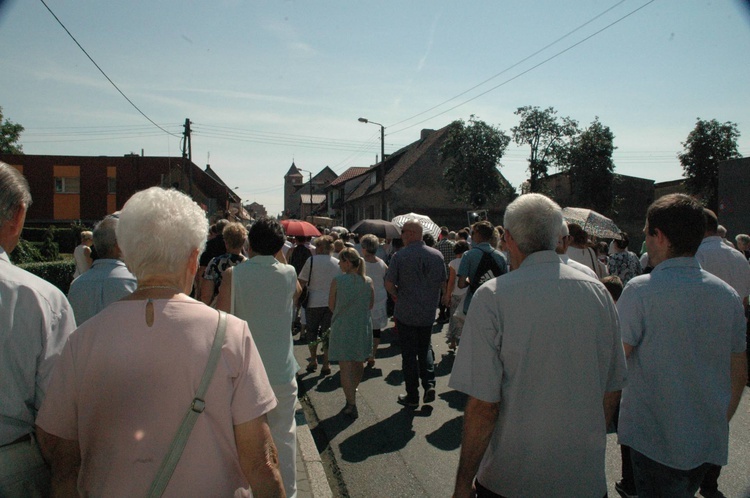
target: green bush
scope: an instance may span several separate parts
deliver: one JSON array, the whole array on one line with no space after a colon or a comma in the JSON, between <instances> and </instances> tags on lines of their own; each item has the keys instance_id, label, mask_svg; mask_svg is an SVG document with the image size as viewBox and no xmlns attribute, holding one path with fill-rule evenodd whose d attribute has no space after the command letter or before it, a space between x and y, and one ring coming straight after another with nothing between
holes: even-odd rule
<instances>
[{"instance_id":1,"label":"green bush","mask_svg":"<svg viewBox=\"0 0 750 498\"><path fill-rule=\"evenodd\" d=\"M41 262L44 258L42 257L41 253L36 245L24 239L20 239L14 251L10 254L10 258L13 263L17 265L27 263Z\"/></svg>"},{"instance_id":2,"label":"green bush","mask_svg":"<svg viewBox=\"0 0 750 498\"><path fill-rule=\"evenodd\" d=\"M40 251L45 261L54 261L59 259L59 244L54 241L55 235L55 230L54 226L50 226L47 230L45 235L45 239L40 248Z\"/></svg>"},{"instance_id":3,"label":"green bush","mask_svg":"<svg viewBox=\"0 0 750 498\"><path fill-rule=\"evenodd\" d=\"M19 267L51 283L57 287L67 295L75 270L75 264L74 260L63 260L65 261L42 262L19 264Z\"/></svg>"}]
</instances>

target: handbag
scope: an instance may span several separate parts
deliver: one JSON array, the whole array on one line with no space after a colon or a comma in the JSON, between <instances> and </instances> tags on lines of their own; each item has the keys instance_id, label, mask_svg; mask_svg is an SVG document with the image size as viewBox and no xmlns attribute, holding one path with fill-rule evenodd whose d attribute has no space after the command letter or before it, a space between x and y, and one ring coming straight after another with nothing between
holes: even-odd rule
<instances>
[{"instance_id":1,"label":"handbag","mask_svg":"<svg viewBox=\"0 0 750 498\"><path fill-rule=\"evenodd\" d=\"M196 394L177 432L149 490L148 498L157 498L161 496L170 480L183 451L195 423L200 414L205 410L205 394L216 369L225 337L227 316L225 312L219 310L219 319L214 339L207 363Z\"/></svg>"},{"instance_id":2,"label":"handbag","mask_svg":"<svg viewBox=\"0 0 750 498\"><path fill-rule=\"evenodd\" d=\"M309 287L311 276L314 258L314 256L310 256L310 267L308 275L307 283L304 287L298 299L299 306L306 309L308 305L309 297Z\"/></svg>"}]
</instances>

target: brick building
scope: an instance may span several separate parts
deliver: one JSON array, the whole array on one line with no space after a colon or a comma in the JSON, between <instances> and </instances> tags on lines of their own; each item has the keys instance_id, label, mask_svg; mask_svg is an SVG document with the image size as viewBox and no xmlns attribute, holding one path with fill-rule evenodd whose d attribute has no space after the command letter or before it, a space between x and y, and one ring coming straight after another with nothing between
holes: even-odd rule
<instances>
[{"instance_id":1,"label":"brick building","mask_svg":"<svg viewBox=\"0 0 750 498\"><path fill-rule=\"evenodd\" d=\"M82 156L22 155L0 154L0 160L17 168L28 179L33 201L27 213L27 225L67 224L76 220L90 224L119 209L135 192L154 186L173 187L187 193L210 214L228 209L231 203L237 203L240 199L213 173L209 174L193 163L180 157L145 157L134 154L118 157L99 156L95 157Z\"/></svg>"}]
</instances>

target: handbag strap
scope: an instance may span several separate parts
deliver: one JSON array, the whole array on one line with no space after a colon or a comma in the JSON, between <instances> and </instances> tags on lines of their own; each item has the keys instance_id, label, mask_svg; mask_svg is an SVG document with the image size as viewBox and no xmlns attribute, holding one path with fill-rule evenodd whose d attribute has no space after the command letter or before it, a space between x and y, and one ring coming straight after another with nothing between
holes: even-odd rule
<instances>
[{"instance_id":1,"label":"handbag strap","mask_svg":"<svg viewBox=\"0 0 750 498\"><path fill-rule=\"evenodd\" d=\"M150 488L148 496L156 498L161 496L169 482L188 440L193 427L199 416L205 410L205 395L217 366L226 331L227 314L219 310L219 318L215 335L208 361L195 396L177 432Z\"/></svg>"}]
</instances>

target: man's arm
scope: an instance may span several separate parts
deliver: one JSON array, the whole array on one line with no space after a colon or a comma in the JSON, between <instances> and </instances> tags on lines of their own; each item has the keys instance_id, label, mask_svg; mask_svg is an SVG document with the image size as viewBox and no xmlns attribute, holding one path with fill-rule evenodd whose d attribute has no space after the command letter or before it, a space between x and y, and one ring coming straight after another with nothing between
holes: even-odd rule
<instances>
[{"instance_id":1,"label":"man's arm","mask_svg":"<svg viewBox=\"0 0 750 498\"><path fill-rule=\"evenodd\" d=\"M51 494L52 498L65 497L78 497L77 483L81 460L78 441L63 439L46 432L37 425L36 430L37 439L43 456L51 468Z\"/></svg>"},{"instance_id":2,"label":"man's arm","mask_svg":"<svg viewBox=\"0 0 750 498\"><path fill-rule=\"evenodd\" d=\"M235 439L241 467L245 476L249 482L254 497L286 497L279 469L278 455L268 425L266 415L262 416L245 423L234 426Z\"/></svg>"},{"instance_id":3,"label":"man's arm","mask_svg":"<svg viewBox=\"0 0 750 498\"><path fill-rule=\"evenodd\" d=\"M748 372L747 357L745 352L733 353L731 356L730 372L731 376L731 396L727 416L728 422L732 418L738 406L746 384L748 379Z\"/></svg>"},{"instance_id":4,"label":"man's arm","mask_svg":"<svg viewBox=\"0 0 750 498\"><path fill-rule=\"evenodd\" d=\"M397 295L397 289L396 285L392 282L388 280L384 281L384 286L388 294L391 295L394 300L396 299Z\"/></svg>"},{"instance_id":5,"label":"man's arm","mask_svg":"<svg viewBox=\"0 0 750 498\"><path fill-rule=\"evenodd\" d=\"M215 281L203 278L201 279L200 299L198 299L205 304L210 306L214 293L214 282Z\"/></svg>"},{"instance_id":6,"label":"man's arm","mask_svg":"<svg viewBox=\"0 0 750 498\"><path fill-rule=\"evenodd\" d=\"M621 394L621 391L614 391L610 392L605 392L604 396L603 403L605 418L605 423L607 427L611 424L615 413L617 409Z\"/></svg>"},{"instance_id":7,"label":"man's arm","mask_svg":"<svg viewBox=\"0 0 750 498\"><path fill-rule=\"evenodd\" d=\"M469 281L468 276L460 275L457 276L457 280L456 282L459 289L462 289L468 287L470 282Z\"/></svg>"},{"instance_id":8,"label":"man's arm","mask_svg":"<svg viewBox=\"0 0 750 498\"><path fill-rule=\"evenodd\" d=\"M486 402L470 396L468 399L464 414L464 425L459 464L454 492L454 498L468 497L473 496L473 482L494 430L499 411L499 403Z\"/></svg>"}]
</instances>

